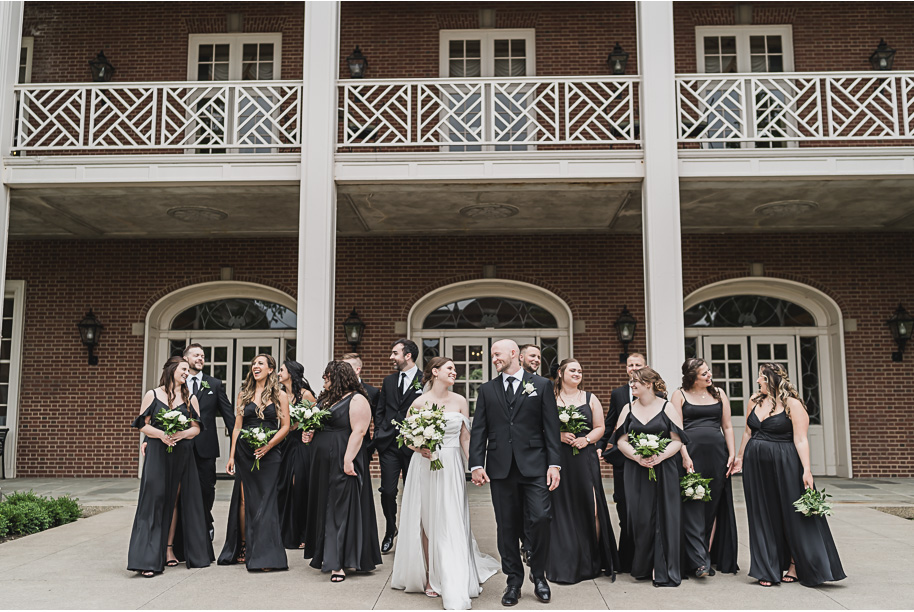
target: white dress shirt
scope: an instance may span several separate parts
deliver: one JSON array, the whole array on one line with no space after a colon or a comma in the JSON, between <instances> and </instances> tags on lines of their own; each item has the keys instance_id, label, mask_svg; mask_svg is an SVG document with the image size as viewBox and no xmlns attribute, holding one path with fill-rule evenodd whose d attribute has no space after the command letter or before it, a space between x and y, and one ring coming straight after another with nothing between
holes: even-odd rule
<instances>
[{"instance_id":1,"label":"white dress shirt","mask_svg":"<svg viewBox=\"0 0 914 612\"><path fill-rule=\"evenodd\" d=\"M196 379L197 381L197 386L198 390L202 388L203 381L202 377L203 375L202 370L195 375L191 375L186 379L186 383L191 394L193 396L194 389L194 385L193 380Z\"/></svg>"},{"instance_id":2,"label":"white dress shirt","mask_svg":"<svg viewBox=\"0 0 914 612\"><path fill-rule=\"evenodd\" d=\"M417 375L418 371L418 367L415 365L408 370L401 372L398 379L398 387L402 395L406 395L406 392L411 385L413 381ZM406 389L404 389L403 382L403 374L406 374L405 381Z\"/></svg>"}]
</instances>

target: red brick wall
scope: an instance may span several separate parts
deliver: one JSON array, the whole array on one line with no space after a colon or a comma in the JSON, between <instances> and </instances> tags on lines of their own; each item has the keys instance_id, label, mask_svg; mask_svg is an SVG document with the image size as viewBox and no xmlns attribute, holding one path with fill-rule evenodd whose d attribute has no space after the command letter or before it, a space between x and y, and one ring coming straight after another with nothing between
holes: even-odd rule
<instances>
[{"instance_id":1,"label":"red brick wall","mask_svg":"<svg viewBox=\"0 0 914 612\"><path fill-rule=\"evenodd\" d=\"M182 241L14 241L10 244L8 278L27 281L18 456L19 476L136 476L136 433L127 427L136 414L142 393L143 337L131 335L131 324L144 320L149 300L177 287L216 279L219 266L234 266L235 278L276 286L295 295L295 240L272 241L267 255L262 240L202 241L195 246L201 267L189 273ZM403 320L414 301L436 287L481 276L482 265L498 265L498 276L543 285L567 301L576 320L585 321L586 333L574 335L574 355L584 365L586 386L602 398L625 379L612 324L623 304L644 322L641 238L627 235L531 236L339 239L337 258L336 321L342 321L354 306L367 325L360 350L365 362L364 379L377 385L389 371L389 344L398 337L393 324ZM914 432L914 355L901 364L889 361L894 346L885 324L898 302L914 305L914 288L899 271L914 268L914 234L685 236L683 240L685 293L719 279L745 275L751 262L764 262L767 275L797 280L819 288L840 303L844 317L857 319L858 331L845 334L854 474L858 476L914 476L914 457L909 440ZM87 367L75 326L91 305L106 327L99 350L100 366ZM631 350L644 350L643 323ZM869 440L876 429L884 441L876 449ZM347 347L338 328L335 342L340 353Z\"/></svg>"}]
</instances>

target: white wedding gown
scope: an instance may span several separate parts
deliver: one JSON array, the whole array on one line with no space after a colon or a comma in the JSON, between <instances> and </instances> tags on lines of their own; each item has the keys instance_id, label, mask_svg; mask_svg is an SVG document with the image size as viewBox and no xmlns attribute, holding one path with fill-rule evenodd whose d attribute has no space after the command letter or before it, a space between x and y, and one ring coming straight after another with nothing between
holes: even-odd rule
<instances>
[{"instance_id":1,"label":"white wedding gown","mask_svg":"<svg viewBox=\"0 0 914 612\"><path fill-rule=\"evenodd\" d=\"M430 471L430 461L417 453L412 456L402 499L398 541L392 572L391 584L392 588L421 593L425 592L426 566L422 544L422 530L428 536L428 572L430 588L441 595L444 609L471 609L470 599L478 596L482 590L481 584L497 572L501 565L496 559L480 552L470 527L468 499L466 491L465 462L459 439L463 426L470 427L469 420L458 412L445 412L447 422L444 440L438 455L444 467L436 471Z\"/></svg>"}]
</instances>

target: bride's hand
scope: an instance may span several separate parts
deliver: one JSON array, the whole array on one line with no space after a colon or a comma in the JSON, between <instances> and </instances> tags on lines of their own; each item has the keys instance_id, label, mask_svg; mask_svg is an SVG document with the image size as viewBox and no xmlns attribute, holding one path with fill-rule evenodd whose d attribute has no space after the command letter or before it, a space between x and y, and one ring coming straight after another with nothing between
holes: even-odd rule
<instances>
[{"instance_id":1,"label":"bride's hand","mask_svg":"<svg viewBox=\"0 0 914 612\"><path fill-rule=\"evenodd\" d=\"M431 452L428 448L423 448L419 450L421 456L427 459L431 459Z\"/></svg>"}]
</instances>

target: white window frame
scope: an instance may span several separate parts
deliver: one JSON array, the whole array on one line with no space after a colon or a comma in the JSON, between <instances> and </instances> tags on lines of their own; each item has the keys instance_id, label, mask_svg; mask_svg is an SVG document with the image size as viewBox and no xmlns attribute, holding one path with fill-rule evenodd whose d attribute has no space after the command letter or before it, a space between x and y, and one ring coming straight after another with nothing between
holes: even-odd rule
<instances>
[{"instance_id":1,"label":"white window frame","mask_svg":"<svg viewBox=\"0 0 914 612\"><path fill-rule=\"evenodd\" d=\"M24 48L27 49L27 54L25 66L25 80L21 83L31 83L34 52L34 37L30 36L22 36L21 41L20 48ZM21 64L21 55L20 57L19 64L17 64L17 79L18 77L18 69Z\"/></svg>"},{"instance_id":2,"label":"white window frame","mask_svg":"<svg viewBox=\"0 0 914 612\"><path fill-rule=\"evenodd\" d=\"M20 389L20 382L22 363L22 344L24 323L25 281L21 280L8 280L5 284L5 291L4 298L13 298L13 303L10 363L6 426L9 430L7 437L3 459L6 467L6 478L16 478L16 461L18 441L18 425Z\"/></svg>"},{"instance_id":3,"label":"white window frame","mask_svg":"<svg viewBox=\"0 0 914 612\"><path fill-rule=\"evenodd\" d=\"M757 35L780 35L782 39L784 66L784 73L794 71L794 55L792 25L743 25L741 26L696 26L695 30L697 66L697 73L705 74L705 60L703 38L707 36L724 36L731 35L736 38L737 50L737 73L742 74L751 73L751 56L749 42L750 36ZM775 73L754 73L758 74L777 74Z\"/></svg>"}]
</instances>

